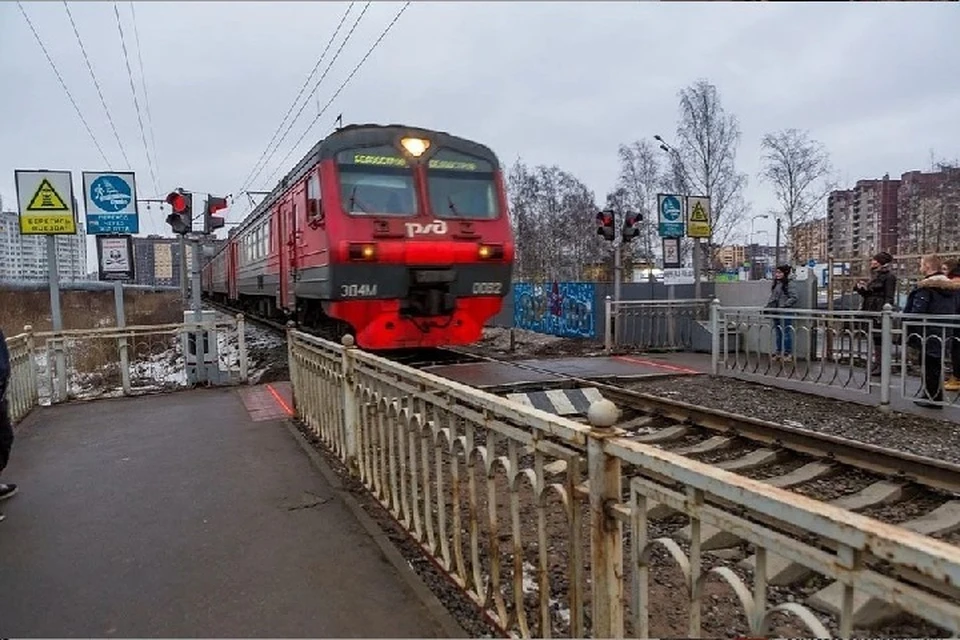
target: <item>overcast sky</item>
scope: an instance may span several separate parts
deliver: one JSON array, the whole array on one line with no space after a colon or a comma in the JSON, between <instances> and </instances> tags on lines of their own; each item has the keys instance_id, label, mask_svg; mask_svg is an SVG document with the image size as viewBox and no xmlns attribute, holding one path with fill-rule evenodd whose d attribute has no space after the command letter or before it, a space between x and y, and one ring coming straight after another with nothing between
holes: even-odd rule
<instances>
[{"instance_id":1,"label":"overcast sky","mask_svg":"<svg viewBox=\"0 0 960 640\"><path fill-rule=\"evenodd\" d=\"M792 127L806 129L826 145L843 182L929 168L931 151L950 160L960 155L960 80L960 13L954 3L788 3L414 2L292 153L287 153L398 11L401 3L374 2L265 170L249 188L269 191L313 143L331 131L338 112L346 122L403 123L444 130L488 144L509 165L518 157L530 164L556 164L578 176L594 191L600 204L617 179L617 144L660 134L674 140L679 89L702 77L716 83L726 109L739 117L743 134L737 164L750 176L746 196L756 214L776 206L770 190L758 180L761 138L765 132ZM236 193L266 147L348 6L347 2L136 2L135 12L148 100L144 98L130 3L118 4L148 145L155 139L159 194L150 176L112 2L83 2L69 6L138 182L139 197L155 197L177 186L219 194ZM15 210L14 169L71 169L79 201L81 170L103 170L104 163L14 1L0 3L0 192L6 210ZM114 170L126 168L62 2L22 3ZM366 3L357 2L307 91L311 90ZM156 206L141 211L141 232L170 234Z\"/></svg>"}]
</instances>

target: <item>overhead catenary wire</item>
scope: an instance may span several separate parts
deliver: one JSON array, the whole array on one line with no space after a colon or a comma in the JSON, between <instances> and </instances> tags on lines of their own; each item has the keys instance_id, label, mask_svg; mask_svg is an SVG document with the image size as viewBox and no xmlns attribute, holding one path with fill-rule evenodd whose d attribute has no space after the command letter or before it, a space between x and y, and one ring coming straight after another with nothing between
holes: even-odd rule
<instances>
[{"instance_id":1,"label":"overhead catenary wire","mask_svg":"<svg viewBox=\"0 0 960 640\"><path fill-rule=\"evenodd\" d=\"M81 121L109 170L113 168L97 139L83 115L77 103L67 87L56 65L52 59L31 20L19 0L17 0L17 5L41 48L48 62L51 66L64 91L77 113Z\"/></svg>"},{"instance_id":2,"label":"overhead catenary wire","mask_svg":"<svg viewBox=\"0 0 960 640\"><path fill-rule=\"evenodd\" d=\"M138 101L127 49L117 3L118 2L114 1L114 11L119 32L124 59L132 93L142 141L149 170L156 193L160 193L159 183L157 179L150 153L147 143L140 106Z\"/></svg>"},{"instance_id":3,"label":"overhead catenary wire","mask_svg":"<svg viewBox=\"0 0 960 640\"><path fill-rule=\"evenodd\" d=\"M313 68L301 87L295 99L288 109L281 122L272 136L266 147L245 179L241 182L241 187L237 189L238 193L242 192L249 184L260 165L264 160L272 145L302 96L304 91L311 81L322 63L333 42L340 31L347 17L355 4L355 2L351 2L342 16L335 30L329 39L324 49Z\"/></svg>"},{"instance_id":4,"label":"overhead catenary wire","mask_svg":"<svg viewBox=\"0 0 960 640\"><path fill-rule=\"evenodd\" d=\"M259 170L247 182L244 188L248 187L266 168L270 160L278 150L283 141L287 136L309 102L309 98L316 92L322 82L327 76L334 63L336 62L346 44L350 39L372 2L368 1L355 21L321 76L315 84L313 89L310 94L301 106L294 118L291 120L283 134L276 144Z\"/></svg>"},{"instance_id":5,"label":"overhead catenary wire","mask_svg":"<svg viewBox=\"0 0 960 640\"><path fill-rule=\"evenodd\" d=\"M272 182L280 168L284 166L289 157L303 141L308 133L328 109L376 48L389 32L409 6L412 0L408 0L398 12L373 44L336 91L333 95L310 123L299 139L288 152L286 156L282 159L277 168L267 181L268 183Z\"/></svg>"},{"instance_id":6,"label":"overhead catenary wire","mask_svg":"<svg viewBox=\"0 0 960 640\"><path fill-rule=\"evenodd\" d=\"M157 150L150 106L150 102L147 90L146 78L143 65L138 29L134 6L134 1L129 1L134 31L138 62L143 90L145 107L148 125L150 132L150 138L155 168L158 181L159 182L162 174L160 168L159 160L157 156Z\"/></svg>"},{"instance_id":7,"label":"overhead catenary wire","mask_svg":"<svg viewBox=\"0 0 960 640\"><path fill-rule=\"evenodd\" d=\"M119 148L127 167L131 167L131 164L120 136L104 97L103 92L85 48L77 26L69 7L67 0L63 0L64 7L76 38L86 65L94 85Z\"/></svg>"}]
</instances>

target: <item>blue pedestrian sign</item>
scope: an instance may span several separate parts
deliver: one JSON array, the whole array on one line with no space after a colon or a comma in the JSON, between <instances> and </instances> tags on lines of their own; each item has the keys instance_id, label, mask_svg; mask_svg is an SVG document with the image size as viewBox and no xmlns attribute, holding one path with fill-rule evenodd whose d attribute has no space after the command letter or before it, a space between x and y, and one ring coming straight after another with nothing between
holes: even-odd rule
<instances>
[{"instance_id":1,"label":"blue pedestrian sign","mask_svg":"<svg viewBox=\"0 0 960 640\"><path fill-rule=\"evenodd\" d=\"M91 235L120 234L139 234L139 225L136 195L135 176L134 172L83 172L83 186L85 202L87 234Z\"/></svg>"},{"instance_id":2,"label":"blue pedestrian sign","mask_svg":"<svg viewBox=\"0 0 960 640\"><path fill-rule=\"evenodd\" d=\"M662 238L678 238L684 236L684 221L681 196L669 194L658 194L659 234Z\"/></svg>"},{"instance_id":3,"label":"blue pedestrian sign","mask_svg":"<svg viewBox=\"0 0 960 640\"><path fill-rule=\"evenodd\" d=\"M815 259L812 258L808 260L807 267L812 268L816 267L817 263Z\"/></svg>"}]
</instances>

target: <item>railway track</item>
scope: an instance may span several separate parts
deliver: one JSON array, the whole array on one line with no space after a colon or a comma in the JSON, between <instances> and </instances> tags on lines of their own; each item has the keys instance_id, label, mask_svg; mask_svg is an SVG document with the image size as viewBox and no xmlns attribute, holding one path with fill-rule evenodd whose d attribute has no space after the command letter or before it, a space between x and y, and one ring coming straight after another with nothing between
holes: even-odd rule
<instances>
[{"instance_id":1,"label":"railway track","mask_svg":"<svg viewBox=\"0 0 960 640\"><path fill-rule=\"evenodd\" d=\"M622 413L616 426L627 438L678 454L901 527L958 544L960 535L960 465L803 429L648 394L627 385L643 385L636 380L616 382L569 377L559 380L487 387L483 390L503 396L566 388L594 388L619 407ZM529 364L503 360L457 348L413 349L386 356L416 369L442 364L481 362L501 363L539 373L557 374ZM838 614L829 593L809 593L806 585L812 573L790 562L772 562L768 569L768 584L786 590L832 618ZM660 505L647 514L658 535L668 535L681 544L689 544L690 527L677 522L673 512ZM701 541L701 550L714 553L742 550L742 541L726 532L709 532ZM752 571L753 558L741 553L728 556L722 562ZM890 628L886 616L872 624L870 611L858 626L876 631ZM960 589L936 587L937 592L960 601ZM278 331L286 331L282 324L253 317L253 321ZM926 634L937 634L937 630L919 623ZM625 478L635 470L624 468Z\"/></svg>"}]
</instances>

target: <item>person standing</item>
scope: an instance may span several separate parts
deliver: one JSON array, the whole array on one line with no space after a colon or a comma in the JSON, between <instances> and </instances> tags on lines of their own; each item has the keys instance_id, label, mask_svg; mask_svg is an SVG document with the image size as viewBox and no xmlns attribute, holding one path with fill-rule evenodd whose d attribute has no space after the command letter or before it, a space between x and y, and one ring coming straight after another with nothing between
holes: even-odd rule
<instances>
[{"instance_id":1,"label":"person standing","mask_svg":"<svg viewBox=\"0 0 960 640\"><path fill-rule=\"evenodd\" d=\"M952 315L956 313L960 294L960 280L951 280L942 271L942 263L939 257L932 254L922 256L920 263L920 272L924 276L909 295L905 311L911 314L938 315ZM921 391L924 399L915 400L915 404L923 407L941 409L943 405L933 404L943 401L943 354L945 346L943 341L945 332L950 330L935 326L921 328L919 332L923 342L921 353L923 364ZM919 333L916 328L909 328L911 334Z\"/></svg>"},{"instance_id":2,"label":"person standing","mask_svg":"<svg viewBox=\"0 0 960 640\"><path fill-rule=\"evenodd\" d=\"M953 335L949 338L950 344L951 372L950 378L944 382L944 390L949 391L960 391L960 327L954 329ZM949 279L954 282L960 283L960 260L953 259L947 262L946 266L946 274ZM960 316L960 294L957 295L957 308L955 312Z\"/></svg>"},{"instance_id":3,"label":"person standing","mask_svg":"<svg viewBox=\"0 0 960 640\"><path fill-rule=\"evenodd\" d=\"M794 308L798 299L789 281L791 269L790 265L781 265L776 268L770 296L765 308L774 310ZM776 352L772 359L789 363L792 359L792 347L793 337L791 317L779 316L773 316L773 327L776 338Z\"/></svg>"},{"instance_id":4,"label":"person standing","mask_svg":"<svg viewBox=\"0 0 960 640\"><path fill-rule=\"evenodd\" d=\"M0 474L4 470L8 463L14 437L8 402L6 394L11 373L11 364L5 336L0 328ZM0 484L0 501L13 496L17 490L17 484ZM4 515L0 512L0 521L4 520Z\"/></svg>"},{"instance_id":5,"label":"person standing","mask_svg":"<svg viewBox=\"0 0 960 640\"><path fill-rule=\"evenodd\" d=\"M872 277L868 282L859 281L854 291L862 297L861 311L880 313L886 304L894 305L897 285L897 277L892 271L893 257L888 253L882 251L871 258L870 266ZM872 321L873 359L870 374L875 375L880 375L880 364L882 340L881 327L881 320L880 316L873 316Z\"/></svg>"}]
</instances>

